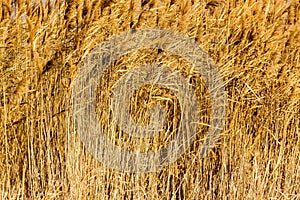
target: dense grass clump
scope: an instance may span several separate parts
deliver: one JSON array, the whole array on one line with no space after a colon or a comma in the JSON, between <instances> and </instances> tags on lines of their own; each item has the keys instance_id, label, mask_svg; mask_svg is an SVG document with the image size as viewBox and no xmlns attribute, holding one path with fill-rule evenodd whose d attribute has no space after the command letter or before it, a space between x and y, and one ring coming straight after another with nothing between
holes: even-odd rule
<instances>
[{"instance_id":1,"label":"dense grass clump","mask_svg":"<svg viewBox=\"0 0 300 200\"><path fill-rule=\"evenodd\" d=\"M273 0L235 0L231 1L181 0L114 0L47 0L1 0L0 5L0 82L0 199L300 199L300 15L300 3L296 0L277 1ZM110 88L124 73L141 64L159 60L180 72L193 86L199 96L199 102L207 102L199 109L203 126L200 130L197 139L187 152L178 161L158 172L135 174L118 172L106 167L96 160L83 146L73 123L71 100L71 87L80 67L89 52L99 43L118 33L132 29L146 28L161 27L184 33L195 40L213 59L223 77L224 86L228 97L226 124L218 144L209 153L205 158L199 158L198 152L202 145L210 111L205 84L201 80L201 74L193 71L189 63L175 55L150 49L136 51L123 57L112 65L111 71L106 71L99 84L98 93L100 100L97 104L98 115L105 131L109 128L110 114L109 106ZM139 89L131 98L132 117L141 123L147 123L149 106L157 103L171 110L167 117L171 132L176 130L180 108L174 94L165 88L157 86L153 87L146 86ZM129 138L126 134L117 130L110 135L120 147L144 151L157 149L169 140L164 133L150 141Z\"/></svg>"}]
</instances>

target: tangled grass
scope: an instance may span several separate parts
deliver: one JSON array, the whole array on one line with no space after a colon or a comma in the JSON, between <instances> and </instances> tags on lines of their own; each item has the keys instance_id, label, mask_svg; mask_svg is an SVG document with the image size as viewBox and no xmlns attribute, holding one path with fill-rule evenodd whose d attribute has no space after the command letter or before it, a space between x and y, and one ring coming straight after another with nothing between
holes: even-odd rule
<instances>
[{"instance_id":1,"label":"tangled grass","mask_svg":"<svg viewBox=\"0 0 300 200\"><path fill-rule=\"evenodd\" d=\"M300 57L300 3L296 0L279 1L273 0L236 0L230 1L182 0L145 0L141 1L119 0L114 1L104 0L50 0L45 2L36 0L0 0L0 75L1 79L0 100L0 181L1 199L300 199ZM98 43L105 40L113 35L133 28L137 29L146 27L162 27L181 32L196 40L203 49L212 57L223 77L228 98L226 125L218 145L204 158L197 157L197 152L202 143L204 131L184 156L175 163L158 172L135 174L117 172L102 165L83 146L72 121L71 96L70 88L79 68L87 55ZM115 82L120 75L140 63L144 63L156 59L164 60L166 64L173 65L199 90L200 98L206 101L205 90L197 74L190 74L190 68L185 61L176 56L151 50L143 50L124 57L115 63L112 71L106 73L102 89L98 91L104 102L97 104L100 119L109 121L105 87L109 88L111 83L104 85L106 79ZM135 94L131 103L133 113L147 113L147 105L158 103L174 109L177 104L172 92L156 86L153 91L146 87L140 89L140 93ZM117 145L126 147L127 136L116 132L118 138ZM207 123L208 107L203 107L203 124ZM149 149L155 150L161 141L157 139ZM177 112L171 112L169 118L178 120ZM142 98L151 93L147 100ZM136 109L145 105L145 109ZM148 121L145 116L141 121Z\"/></svg>"}]
</instances>

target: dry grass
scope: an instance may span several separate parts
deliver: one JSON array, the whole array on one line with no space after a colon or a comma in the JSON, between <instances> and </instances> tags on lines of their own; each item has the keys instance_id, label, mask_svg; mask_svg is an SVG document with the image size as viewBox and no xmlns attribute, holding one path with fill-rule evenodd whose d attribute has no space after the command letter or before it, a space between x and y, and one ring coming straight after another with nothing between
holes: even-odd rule
<instances>
[{"instance_id":1,"label":"dry grass","mask_svg":"<svg viewBox=\"0 0 300 200\"><path fill-rule=\"evenodd\" d=\"M81 0L49 1L44 7L36 0L0 0L0 85L0 199L7 199L300 199L300 39L300 3L296 0L281 1L271 0L220 1L174 0L143 0L142 4L133 0ZM72 118L70 87L84 58L95 45L115 34L132 28L153 27L159 26L182 32L195 39L213 58L222 74L228 96L228 104L226 124L219 143L206 158L196 157L201 143L201 136L184 156L175 163L156 173L131 174L117 172L105 167L91 156L84 148L73 125ZM121 69L124 64L134 66L133 59L140 63L159 57L166 62L182 62L178 57L166 54L159 55L145 51L126 57L117 64L115 70ZM156 88L154 95L169 98L173 105L160 101L167 106L176 107L176 100L172 99L172 93L161 88ZM179 69L183 74L188 72L188 65L183 63ZM136 94L134 102L138 105L143 99ZM189 79L197 85L197 76ZM122 74L106 74L117 78ZM142 59L138 59L142 53L148 54ZM141 93L151 92L144 88ZM118 144L122 146L122 139Z\"/></svg>"}]
</instances>

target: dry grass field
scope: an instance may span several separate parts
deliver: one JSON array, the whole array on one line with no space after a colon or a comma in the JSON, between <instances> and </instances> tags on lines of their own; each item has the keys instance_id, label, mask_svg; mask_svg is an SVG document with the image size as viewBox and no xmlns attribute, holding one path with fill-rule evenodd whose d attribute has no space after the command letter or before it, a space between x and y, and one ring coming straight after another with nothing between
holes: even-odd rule
<instances>
[{"instance_id":1,"label":"dry grass field","mask_svg":"<svg viewBox=\"0 0 300 200\"><path fill-rule=\"evenodd\" d=\"M234 0L230 1L214 0L118 0L50 0L46 2L42 0L0 0L0 199L186 199L276 199L295 200L300 199L300 2L296 0ZM92 156L84 147L74 125L71 101L71 87L80 67L88 54L96 45L116 34L133 29L148 28L153 27L166 28L183 33L195 40L211 56L222 75L228 100L227 105L226 122L218 143L204 158L198 156L206 129L202 127L195 142L179 160L157 172L135 173L119 172L104 165ZM105 127L109 122L109 106L107 102L110 87L125 73L135 66L155 60L160 60L167 64L171 64L186 77L195 88L200 100L207 101L205 89L198 73L191 72L189 64L176 55L149 49L136 51L119 59L101 80L98 91L102 101L97 106L99 116ZM178 106L173 93L163 88L155 87L153 91L146 86L131 99L132 115L139 119L139 112L146 116L148 106L142 109L145 102L149 101L147 105L158 103L174 110ZM115 136L117 145L128 149L127 136L116 131ZM206 123L209 112L209 106L204 106L201 120ZM160 144L155 143L168 141L164 138L153 142L148 149L155 150ZM168 120L181 120L175 111L168 116ZM135 144L140 142L145 146L147 141L134 140ZM142 117L142 121L147 122L147 117Z\"/></svg>"}]
</instances>

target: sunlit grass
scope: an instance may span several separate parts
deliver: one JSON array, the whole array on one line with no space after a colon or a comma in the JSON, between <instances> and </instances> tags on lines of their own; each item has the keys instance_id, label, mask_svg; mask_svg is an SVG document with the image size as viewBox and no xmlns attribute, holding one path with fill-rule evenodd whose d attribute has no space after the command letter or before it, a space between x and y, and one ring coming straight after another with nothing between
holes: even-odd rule
<instances>
[{"instance_id":1,"label":"sunlit grass","mask_svg":"<svg viewBox=\"0 0 300 200\"><path fill-rule=\"evenodd\" d=\"M43 1L21 0L14 4L12 0L0 0L0 114L0 191L1 199L249 199L300 199L300 129L300 4L297 0L279 1L225 1L159 0L139 1L131 0L110 1L88 0ZM219 142L205 159L197 156L202 143L202 133L186 154L175 163L156 173L133 174L117 172L104 166L90 155L82 144L74 127L72 116L70 87L85 57L94 46L116 33L146 27L163 27L184 33L196 40L199 44L213 59L222 75L228 97L228 103L226 125ZM174 55L145 50L126 56L115 63L114 73L107 75L112 82L128 69L149 60L162 59L166 64L173 65L193 83L200 83L197 75L193 76L189 74L189 65ZM170 92L161 89L162 97L174 103L176 101ZM125 146L126 136L115 132L119 139L116 144ZM132 104L141 105L142 98L137 95ZM148 92L148 88L142 88L140 93ZM201 86L198 93L206 94ZM108 98L102 90L104 98Z\"/></svg>"}]
</instances>

